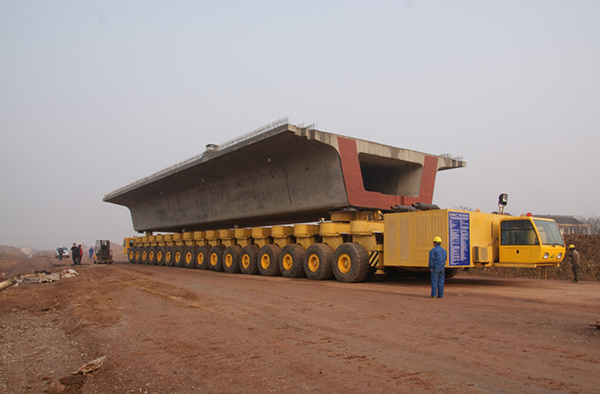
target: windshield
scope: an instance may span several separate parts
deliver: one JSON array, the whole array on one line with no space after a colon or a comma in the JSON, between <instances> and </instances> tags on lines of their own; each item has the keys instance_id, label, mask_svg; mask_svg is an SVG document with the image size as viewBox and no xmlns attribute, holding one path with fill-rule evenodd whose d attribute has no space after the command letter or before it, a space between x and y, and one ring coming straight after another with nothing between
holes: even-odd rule
<instances>
[{"instance_id":1,"label":"windshield","mask_svg":"<svg viewBox=\"0 0 600 394\"><path fill-rule=\"evenodd\" d=\"M548 245L559 245L564 246L564 242L561 234L556 223L553 221L548 221L544 220L534 219L534 222L539 232L542 243Z\"/></svg>"}]
</instances>

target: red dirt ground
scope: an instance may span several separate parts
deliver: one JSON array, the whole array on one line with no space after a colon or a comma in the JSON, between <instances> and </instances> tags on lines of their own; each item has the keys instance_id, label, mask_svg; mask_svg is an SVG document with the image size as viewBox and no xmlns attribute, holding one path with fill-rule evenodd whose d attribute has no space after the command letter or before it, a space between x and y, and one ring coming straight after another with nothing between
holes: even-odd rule
<instances>
[{"instance_id":1,"label":"red dirt ground","mask_svg":"<svg viewBox=\"0 0 600 394\"><path fill-rule=\"evenodd\" d=\"M75 266L80 276L51 283L14 286L0 291L0 393L45 392L87 393L132 393L315 392L378 393L401 392L482 393L528 392L592 393L600 391L600 332L594 325L600 318L600 283L587 281L573 284L566 280L552 280L464 277L447 280L445 299L429 299L429 282L417 279L390 280L382 283L345 284L340 282L239 275L178 268L117 263L108 266L94 265ZM0 272L7 276L42 269L57 271L72 267L60 265L49 253L26 259L0 253ZM89 375L71 375L84 364L104 355L108 359L98 371Z\"/></svg>"}]
</instances>

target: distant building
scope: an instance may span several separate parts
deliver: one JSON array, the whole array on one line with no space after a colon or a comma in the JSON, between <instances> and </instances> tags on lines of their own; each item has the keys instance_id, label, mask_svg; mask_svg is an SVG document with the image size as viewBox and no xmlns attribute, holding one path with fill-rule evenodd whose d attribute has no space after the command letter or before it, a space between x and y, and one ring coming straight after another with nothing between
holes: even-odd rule
<instances>
[{"instance_id":1,"label":"distant building","mask_svg":"<svg viewBox=\"0 0 600 394\"><path fill-rule=\"evenodd\" d=\"M584 223L572 216L554 215L533 215L533 216L552 219L556 222L563 234L584 234L588 235L591 234L591 225Z\"/></svg>"}]
</instances>

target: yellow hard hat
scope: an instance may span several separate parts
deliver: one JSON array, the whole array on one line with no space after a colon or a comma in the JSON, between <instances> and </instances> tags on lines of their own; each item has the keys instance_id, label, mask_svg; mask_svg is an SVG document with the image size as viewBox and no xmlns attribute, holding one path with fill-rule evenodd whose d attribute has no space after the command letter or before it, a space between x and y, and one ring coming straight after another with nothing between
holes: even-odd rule
<instances>
[{"instance_id":1,"label":"yellow hard hat","mask_svg":"<svg viewBox=\"0 0 600 394\"><path fill-rule=\"evenodd\" d=\"M568 246L568 249L575 249L575 246L572 244Z\"/></svg>"},{"instance_id":2,"label":"yellow hard hat","mask_svg":"<svg viewBox=\"0 0 600 394\"><path fill-rule=\"evenodd\" d=\"M437 237L434 237L433 241L434 243L438 243L441 244L442 242L442 240L440 236L435 236Z\"/></svg>"}]
</instances>

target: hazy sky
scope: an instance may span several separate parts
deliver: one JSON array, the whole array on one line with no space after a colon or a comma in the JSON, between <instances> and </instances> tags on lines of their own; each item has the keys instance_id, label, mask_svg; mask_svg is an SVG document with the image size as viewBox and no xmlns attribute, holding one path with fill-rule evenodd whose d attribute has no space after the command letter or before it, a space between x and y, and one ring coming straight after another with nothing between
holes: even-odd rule
<instances>
[{"instance_id":1,"label":"hazy sky","mask_svg":"<svg viewBox=\"0 0 600 394\"><path fill-rule=\"evenodd\" d=\"M321 130L433 154L448 153L465 158L467 168L438 173L434 202L445 208L467 207L495 211L499 192L509 193L508 212L599 216L600 69L600 0L407 1L221 1L57 1L0 0L0 244L44 249L107 238L117 242L134 233L128 208L101 202L105 194L204 151L206 143L222 143L287 115L292 123L316 124Z\"/></svg>"}]
</instances>

